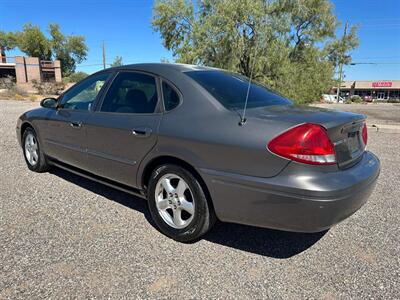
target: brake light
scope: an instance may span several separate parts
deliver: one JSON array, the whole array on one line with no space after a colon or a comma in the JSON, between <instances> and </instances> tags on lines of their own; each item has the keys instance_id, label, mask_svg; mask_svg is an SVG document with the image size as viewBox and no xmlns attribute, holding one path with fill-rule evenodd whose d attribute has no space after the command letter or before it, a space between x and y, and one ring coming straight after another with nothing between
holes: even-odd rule
<instances>
[{"instance_id":1,"label":"brake light","mask_svg":"<svg viewBox=\"0 0 400 300\"><path fill-rule=\"evenodd\" d=\"M368 139L368 135L366 123L364 123L362 131L362 137L364 144L365 147L367 144Z\"/></svg>"},{"instance_id":2,"label":"brake light","mask_svg":"<svg viewBox=\"0 0 400 300\"><path fill-rule=\"evenodd\" d=\"M276 137L268 143L268 148L271 152L283 157L296 161L308 164L319 165L327 165L336 163L336 154L332 143L329 138L325 129L319 125L308 123L306 123L290 129Z\"/></svg>"}]
</instances>

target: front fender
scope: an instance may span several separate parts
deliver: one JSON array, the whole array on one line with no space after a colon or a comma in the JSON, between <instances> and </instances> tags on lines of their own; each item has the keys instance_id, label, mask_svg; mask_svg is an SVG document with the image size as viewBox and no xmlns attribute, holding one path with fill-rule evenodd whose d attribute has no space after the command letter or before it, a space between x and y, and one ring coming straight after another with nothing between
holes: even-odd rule
<instances>
[{"instance_id":1,"label":"front fender","mask_svg":"<svg viewBox=\"0 0 400 300\"><path fill-rule=\"evenodd\" d=\"M35 110L28 111L24 113L18 118L16 126L16 133L18 142L21 147L22 145L22 137L23 131L26 126L32 127L34 130L40 144L43 145L43 141L41 137L41 134L36 121L42 118L38 112L38 109L33 109Z\"/></svg>"}]
</instances>

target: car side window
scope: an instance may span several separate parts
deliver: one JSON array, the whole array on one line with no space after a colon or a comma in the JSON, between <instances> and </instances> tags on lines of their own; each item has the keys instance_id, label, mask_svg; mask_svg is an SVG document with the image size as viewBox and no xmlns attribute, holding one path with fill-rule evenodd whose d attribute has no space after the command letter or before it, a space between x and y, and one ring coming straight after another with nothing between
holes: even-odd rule
<instances>
[{"instance_id":1,"label":"car side window","mask_svg":"<svg viewBox=\"0 0 400 300\"><path fill-rule=\"evenodd\" d=\"M167 83L163 81L162 84L163 97L164 103L164 107L166 111L169 111L173 109L179 105L180 101L179 95L178 94L172 86Z\"/></svg>"},{"instance_id":2,"label":"car side window","mask_svg":"<svg viewBox=\"0 0 400 300\"><path fill-rule=\"evenodd\" d=\"M75 87L73 87L68 91L64 94L59 105L60 108L78 110L89 110L93 104L99 92L110 75L110 73L102 73L84 80Z\"/></svg>"},{"instance_id":3,"label":"car side window","mask_svg":"<svg viewBox=\"0 0 400 300\"><path fill-rule=\"evenodd\" d=\"M158 100L156 81L154 77L146 74L134 72L120 72L114 80L109 90L104 99L100 111L106 112L125 113L154 113Z\"/></svg>"}]
</instances>

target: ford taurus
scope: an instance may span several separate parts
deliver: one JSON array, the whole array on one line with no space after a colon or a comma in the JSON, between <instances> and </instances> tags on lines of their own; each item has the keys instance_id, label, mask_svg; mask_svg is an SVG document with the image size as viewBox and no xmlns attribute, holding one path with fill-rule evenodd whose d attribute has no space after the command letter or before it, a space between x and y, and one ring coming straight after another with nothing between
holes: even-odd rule
<instances>
[{"instance_id":1,"label":"ford taurus","mask_svg":"<svg viewBox=\"0 0 400 300\"><path fill-rule=\"evenodd\" d=\"M364 115L294 105L291 101L260 84L252 82L246 77L219 69L177 64L139 64L103 70L88 77L63 93L58 99L48 98L42 100L41 107L24 113L18 120L16 130L28 168L33 171L44 172L52 166L60 167L110 186L147 199L150 212L158 229L171 238L184 242L196 240L209 230L217 219L224 221L297 232L317 232L331 227L357 211L366 201L373 189L380 170L380 162L374 154L366 150L368 134Z\"/></svg>"}]
</instances>

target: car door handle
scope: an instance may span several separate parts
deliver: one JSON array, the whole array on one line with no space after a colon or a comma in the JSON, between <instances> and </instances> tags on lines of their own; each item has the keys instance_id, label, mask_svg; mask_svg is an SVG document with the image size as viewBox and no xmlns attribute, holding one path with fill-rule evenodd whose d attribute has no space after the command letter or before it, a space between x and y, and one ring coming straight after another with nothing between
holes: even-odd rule
<instances>
[{"instance_id":1,"label":"car door handle","mask_svg":"<svg viewBox=\"0 0 400 300\"><path fill-rule=\"evenodd\" d=\"M134 136L143 137L147 137L151 135L153 129L145 127L139 127L141 128L136 128L132 129L132 133Z\"/></svg>"},{"instance_id":2,"label":"car door handle","mask_svg":"<svg viewBox=\"0 0 400 300\"><path fill-rule=\"evenodd\" d=\"M74 122L70 122L70 126L77 129L81 128L82 124L82 122L72 121Z\"/></svg>"}]
</instances>

